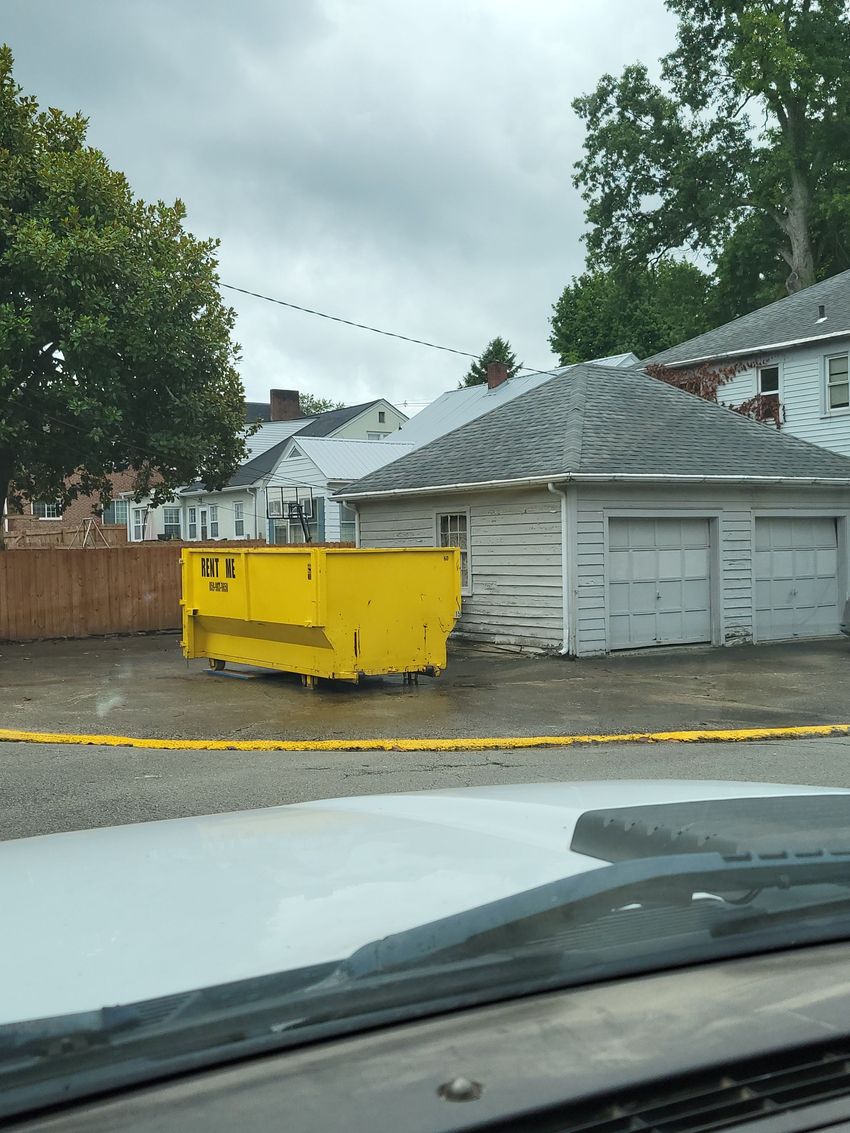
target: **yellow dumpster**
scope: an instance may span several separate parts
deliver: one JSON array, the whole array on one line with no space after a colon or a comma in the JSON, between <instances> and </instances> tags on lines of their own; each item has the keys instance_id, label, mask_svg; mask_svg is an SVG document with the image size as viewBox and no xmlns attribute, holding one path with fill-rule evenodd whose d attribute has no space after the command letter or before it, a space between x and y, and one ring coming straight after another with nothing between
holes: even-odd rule
<instances>
[{"instance_id":1,"label":"yellow dumpster","mask_svg":"<svg viewBox=\"0 0 850 1133\"><path fill-rule=\"evenodd\" d=\"M303 683L313 687L318 676L356 682L360 676L402 673L409 680L416 673L438 674L446 664L446 641L460 612L460 550L449 548L354 549L301 546L217 550L210 545L182 550L182 649L187 658L208 657L212 668L223 668L226 661L266 667L301 674Z\"/></svg>"}]
</instances>

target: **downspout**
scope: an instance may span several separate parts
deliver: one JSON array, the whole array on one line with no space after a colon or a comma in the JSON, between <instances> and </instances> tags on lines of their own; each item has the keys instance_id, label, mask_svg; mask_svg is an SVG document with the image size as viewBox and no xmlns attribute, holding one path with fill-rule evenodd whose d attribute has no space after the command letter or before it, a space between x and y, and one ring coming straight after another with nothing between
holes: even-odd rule
<instances>
[{"instance_id":1,"label":"downspout","mask_svg":"<svg viewBox=\"0 0 850 1133\"><path fill-rule=\"evenodd\" d=\"M561 488L551 481L546 485L549 492L560 497L561 529L562 603L563 616L562 635L562 646L558 653L563 656L576 656L576 648L577 624L575 614L576 589L570 551L575 549L575 536L577 529L576 492L575 485L569 483Z\"/></svg>"},{"instance_id":2,"label":"downspout","mask_svg":"<svg viewBox=\"0 0 850 1133\"><path fill-rule=\"evenodd\" d=\"M342 502L345 507L354 512L355 518L355 545L358 549L361 545L360 518L359 506L357 502L343 500Z\"/></svg>"}]
</instances>

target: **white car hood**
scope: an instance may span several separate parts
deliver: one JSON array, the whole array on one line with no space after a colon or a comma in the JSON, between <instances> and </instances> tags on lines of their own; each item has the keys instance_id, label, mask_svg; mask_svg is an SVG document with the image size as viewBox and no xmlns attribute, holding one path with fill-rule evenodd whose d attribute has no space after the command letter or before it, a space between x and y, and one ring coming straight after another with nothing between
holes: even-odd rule
<instances>
[{"instance_id":1,"label":"white car hood","mask_svg":"<svg viewBox=\"0 0 850 1133\"><path fill-rule=\"evenodd\" d=\"M369 941L563 877L607 864L569 850L575 824L582 812L605 807L750 796L841 793L818 788L710 782L605 782L539 784L359 797L38 837L0 843L0 903L5 924L0 940L0 1023L100 1008L342 958Z\"/></svg>"}]
</instances>

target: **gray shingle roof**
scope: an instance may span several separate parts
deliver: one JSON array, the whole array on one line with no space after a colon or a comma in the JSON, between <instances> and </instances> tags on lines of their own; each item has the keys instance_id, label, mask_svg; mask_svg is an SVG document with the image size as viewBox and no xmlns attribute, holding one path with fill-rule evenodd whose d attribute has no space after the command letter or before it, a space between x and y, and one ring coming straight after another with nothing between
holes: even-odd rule
<instances>
[{"instance_id":1,"label":"gray shingle roof","mask_svg":"<svg viewBox=\"0 0 850 1133\"><path fill-rule=\"evenodd\" d=\"M317 415L313 421L303 429L299 431L299 435L317 437L328 436L343 425L356 417L365 410L384 399L376 399L369 402L353 406L347 406L340 409L327 411Z\"/></svg>"},{"instance_id":2,"label":"gray shingle roof","mask_svg":"<svg viewBox=\"0 0 850 1133\"><path fill-rule=\"evenodd\" d=\"M767 347L777 347L801 340L845 334L850 335L850 269L682 343L643 360L642 365L653 363L676 365L684 362L720 358L734 354L754 353ZM818 308L822 304L826 310L826 321L818 322Z\"/></svg>"},{"instance_id":3,"label":"gray shingle roof","mask_svg":"<svg viewBox=\"0 0 850 1133\"><path fill-rule=\"evenodd\" d=\"M761 477L842 479L850 483L850 460L685 392L636 371L579 365L504 405L355 482L338 495L347 496L401 490L576 475L703 477Z\"/></svg>"}]
</instances>

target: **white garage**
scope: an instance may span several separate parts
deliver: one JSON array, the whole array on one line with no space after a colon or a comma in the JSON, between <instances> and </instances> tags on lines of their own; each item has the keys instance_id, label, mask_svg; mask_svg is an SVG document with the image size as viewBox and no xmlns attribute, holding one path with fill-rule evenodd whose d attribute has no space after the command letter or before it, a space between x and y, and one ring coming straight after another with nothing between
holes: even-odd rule
<instances>
[{"instance_id":1,"label":"white garage","mask_svg":"<svg viewBox=\"0 0 850 1133\"><path fill-rule=\"evenodd\" d=\"M609 648L613 650L711 641L710 521L702 518L621 518L610 518L608 531L609 623Z\"/></svg>"},{"instance_id":2,"label":"white garage","mask_svg":"<svg viewBox=\"0 0 850 1133\"><path fill-rule=\"evenodd\" d=\"M760 641L785 640L797 637L819 637L837 634L840 619L839 598L839 519L832 517L757 517L755 521L755 640Z\"/></svg>"},{"instance_id":3,"label":"white garage","mask_svg":"<svg viewBox=\"0 0 850 1133\"><path fill-rule=\"evenodd\" d=\"M838 634L842 603L850 592L850 460L639 373L581 364L369 475L343 493L357 508L361 546L429 546L455 539L462 544L465 566L459 632L471 640L586 657L661 646L736 645Z\"/></svg>"}]
</instances>

